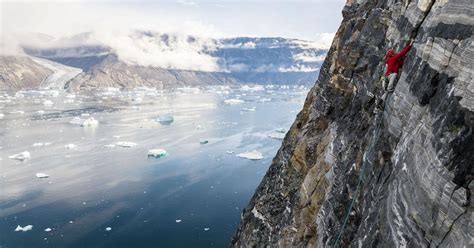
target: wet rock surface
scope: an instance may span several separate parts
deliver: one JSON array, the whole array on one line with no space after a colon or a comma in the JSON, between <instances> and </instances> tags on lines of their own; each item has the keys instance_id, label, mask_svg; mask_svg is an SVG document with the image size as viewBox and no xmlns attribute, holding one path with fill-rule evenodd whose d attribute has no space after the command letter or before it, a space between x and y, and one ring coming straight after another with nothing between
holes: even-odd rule
<instances>
[{"instance_id":1,"label":"wet rock surface","mask_svg":"<svg viewBox=\"0 0 474 248\"><path fill-rule=\"evenodd\" d=\"M430 0L396 1L379 0L375 1L348 1L343 10L344 19L336 35L317 82L308 95L303 109L299 114L268 171L248 206L243 212L241 223L230 245L236 247L466 247L474 245L472 235L473 198L469 196L474 189L473 179L474 143L474 39L473 35L474 13L471 0L436 1ZM415 36L415 44L409 53L394 92L387 100L383 112L374 113L370 93L382 95L380 79L384 72L383 59L388 48L401 49L411 36Z\"/></svg>"}]
</instances>

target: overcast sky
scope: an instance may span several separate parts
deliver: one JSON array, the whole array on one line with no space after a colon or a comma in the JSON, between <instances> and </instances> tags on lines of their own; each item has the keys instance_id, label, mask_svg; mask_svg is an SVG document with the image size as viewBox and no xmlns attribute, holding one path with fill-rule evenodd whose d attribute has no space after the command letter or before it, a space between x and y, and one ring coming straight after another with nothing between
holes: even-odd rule
<instances>
[{"instance_id":1,"label":"overcast sky","mask_svg":"<svg viewBox=\"0 0 474 248\"><path fill-rule=\"evenodd\" d=\"M0 0L1 22L1 35L19 32L40 32L56 36L71 35L86 31L117 30L134 28L152 30L163 32L178 32L187 34L214 37L256 36L261 37L273 36L313 40L318 38L317 33L334 33L342 20L341 10L346 0L197 0L173 0L151 1L142 0L130 1L34 1L28 0L8 2Z\"/></svg>"}]
</instances>

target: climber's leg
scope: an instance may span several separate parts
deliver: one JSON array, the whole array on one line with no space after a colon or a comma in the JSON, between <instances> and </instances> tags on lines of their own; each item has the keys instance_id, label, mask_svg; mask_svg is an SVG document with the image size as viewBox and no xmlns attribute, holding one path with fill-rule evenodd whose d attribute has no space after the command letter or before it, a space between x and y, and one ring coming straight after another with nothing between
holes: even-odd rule
<instances>
[{"instance_id":1,"label":"climber's leg","mask_svg":"<svg viewBox=\"0 0 474 248\"><path fill-rule=\"evenodd\" d=\"M388 92L392 92L394 91L396 76L397 78L397 73L393 73L389 75L388 78L389 81L387 89Z\"/></svg>"}]
</instances>

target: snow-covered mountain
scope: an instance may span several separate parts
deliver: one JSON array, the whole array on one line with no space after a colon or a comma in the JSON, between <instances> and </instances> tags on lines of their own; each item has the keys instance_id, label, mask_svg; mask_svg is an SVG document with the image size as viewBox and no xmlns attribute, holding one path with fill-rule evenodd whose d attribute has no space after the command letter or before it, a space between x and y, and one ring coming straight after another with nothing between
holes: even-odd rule
<instances>
[{"instance_id":1,"label":"snow-covered mountain","mask_svg":"<svg viewBox=\"0 0 474 248\"><path fill-rule=\"evenodd\" d=\"M187 85L248 83L271 84L313 84L328 49L315 42L281 38L255 38L245 37L221 39L214 39L175 34L165 34L148 31L131 31L123 33L84 33L65 38L49 40L40 44L23 44L22 49L30 56L53 61L68 66L82 69L82 73L71 79L65 86L77 89L88 89L98 87L120 87L124 88L144 85L164 88Z\"/></svg>"}]
</instances>

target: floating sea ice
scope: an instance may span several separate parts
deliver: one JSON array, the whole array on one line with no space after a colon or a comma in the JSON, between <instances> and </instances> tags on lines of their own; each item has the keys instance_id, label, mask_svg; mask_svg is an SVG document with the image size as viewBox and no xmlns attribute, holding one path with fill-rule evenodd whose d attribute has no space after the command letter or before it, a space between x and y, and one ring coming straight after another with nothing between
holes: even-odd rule
<instances>
[{"instance_id":1,"label":"floating sea ice","mask_svg":"<svg viewBox=\"0 0 474 248\"><path fill-rule=\"evenodd\" d=\"M50 176L44 173L36 173L36 177L42 179L44 178L48 178Z\"/></svg>"},{"instance_id":2,"label":"floating sea ice","mask_svg":"<svg viewBox=\"0 0 474 248\"><path fill-rule=\"evenodd\" d=\"M183 220L178 219L174 221L177 223L179 223Z\"/></svg>"},{"instance_id":3,"label":"floating sea ice","mask_svg":"<svg viewBox=\"0 0 474 248\"><path fill-rule=\"evenodd\" d=\"M46 232L51 232L53 230L51 228L47 228L43 230Z\"/></svg>"},{"instance_id":4,"label":"floating sea ice","mask_svg":"<svg viewBox=\"0 0 474 248\"><path fill-rule=\"evenodd\" d=\"M167 151L163 149L152 149L148 151L148 155L149 157L151 156L156 158L160 158L166 156L167 156Z\"/></svg>"},{"instance_id":5,"label":"floating sea ice","mask_svg":"<svg viewBox=\"0 0 474 248\"><path fill-rule=\"evenodd\" d=\"M258 101L263 102L268 102L272 100L271 98L262 98Z\"/></svg>"},{"instance_id":6,"label":"floating sea ice","mask_svg":"<svg viewBox=\"0 0 474 248\"><path fill-rule=\"evenodd\" d=\"M158 122L163 125L170 125L173 121L174 123L174 117L170 115L162 115L164 116L159 116L158 118Z\"/></svg>"},{"instance_id":7,"label":"floating sea ice","mask_svg":"<svg viewBox=\"0 0 474 248\"><path fill-rule=\"evenodd\" d=\"M23 111L15 110L8 113L12 114L22 114L26 113Z\"/></svg>"},{"instance_id":8,"label":"floating sea ice","mask_svg":"<svg viewBox=\"0 0 474 248\"><path fill-rule=\"evenodd\" d=\"M74 94L68 94L67 93L66 98L73 99L76 97Z\"/></svg>"},{"instance_id":9,"label":"floating sea ice","mask_svg":"<svg viewBox=\"0 0 474 248\"><path fill-rule=\"evenodd\" d=\"M242 111L247 112L255 112L256 111L256 107L251 107L253 108L242 108Z\"/></svg>"},{"instance_id":10,"label":"floating sea ice","mask_svg":"<svg viewBox=\"0 0 474 248\"><path fill-rule=\"evenodd\" d=\"M268 136L270 138L281 140L283 140L285 136L285 133L275 132L271 132L273 133L269 133Z\"/></svg>"},{"instance_id":11,"label":"floating sea ice","mask_svg":"<svg viewBox=\"0 0 474 248\"><path fill-rule=\"evenodd\" d=\"M39 110L35 112L38 114L43 114L46 112L43 110Z\"/></svg>"},{"instance_id":12,"label":"floating sea ice","mask_svg":"<svg viewBox=\"0 0 474 248\"><path fill-rule=\"evenodd\" d=\"M205 144L209 143L209 141L205 139L200 139L199 143L200 141L200 144Z\"/></svg>"},{"instance_id":13,"label":"floating sea ice","mask_svg":"<svg viewBox=\"0 0 474 248\"><path fill-rule=\"evenodd\" d=\"M241 153L236 155L237 157L244 158L252 160L259 160L263 159L263 157L262 153L256 150L253 150L255 151Z\"/></svg>"},{"instance_id":14,"label":"floating sea ice","mask_svg":"<svg viewBox=\"0 0 474 248\"><path fill-rule=\"evenodd\" d=\"M54 103L50 100L45 100L43 103L44 106L52 106L53 104Z\"/></svg>"},{"instance_id":15,"label":"floating sea ice","mask_svg":"<svg viewBox=\"0 0 474 248\"><path fill-rule=\"evenodd\" d=\"M224 103L227 104L232 105L241 104L245 101L238 99L227 99L229 100L225 100Z\"/></svg>"},{"instance_id":16,"label":"floating sea ice","mask_svg":"<svg viewBox=\"0 0 474 248\"><path fill-rule=\"evenodd\" d=\"M74 99L67 99L63 101L65 104L69 104L74 103Z\"/></svg>"},{"instance_id":17,"label":"floating sea ice","mask_svg":"<svg viewBox=\"0 0 474 248\"><path fill-rule=\"evenodd\" d=\"M29 152L28 151L24 151L24 152L19 153L8 157L11 159L14 159L22 161L29 159L30 159L31 156Z\"/></svg>"},{"instance_id":18,"label":"floating sea ice","mask_svg":"<svg viewBox=\"0 0 474 248\"><path fill-rule=\"evenodd\" d=\"M235 152L233 151L226 151L227 154L233 154Z\"/></svg>"},{"instance_id":19,"label":"floating sea ice","mask_svg":"<svg viewBox=\"0 0 474 248\"><path fill-rule=\"evenodd\" d=\"M287 132L286 129L282 128L277 128L279 129L275 129L274 131L280 133L286 133Z\"/></svg>"},{"instance_id":20,"label":"floating sea ice","mask_svg":"<svg viewBox=\"0 0 474 248\"><path fill-rule=\"evenodd\" d=\"M74 117L69 123L71 124L78 125L85 127L94 127L98 125L99 123L100 122L92 117L91 117L87 119L82 119L78 117Z\"/></svg>"},{"instance_id":21,"label":"floating sea ice","mask_svg":"<svg viewBox=\"0 0 474 248\"><path fill-rule=\"evenodd\" d=\"M204 228L204 231L209 231L211 229L209 228Z\"/></svg>"},{"instance_id":22,"label":"floating sea ice","mask_svg":"<svg viewBox=\"0 0 474 248\"><path fill-rule=\"evenodd\" d=\"M109 145L104 145L105 148L113 148L116 146L113 144L107 144Z\"/></svg>"},{"instance_id":23,"label":"floating sea ice","mask_svg":"<svg viewBox=\"0 0 474 248\"><path fill-rule=\"evenodd\" d=\"M14 231L16 232L21 231L25 232L28 231L32 230L33 226L34 225L28 225L23 227L22 228L19 224Z\"/></svg>"},{"instance_id":24,"label":"floating sea ice","mask_svg":"<svg viewBox=\"0 0 474 248\"><path fill-rule=\"evenodd\" d=\"M40 147L44 146L44 143L35 143L31 146L36 147Z\"/></svg>"},{"instance_id":25,"label":"floating sea ice","mask_svg":"<svg viewBox=\"0 0 474 248\"><path fill-rule=\"evenodd\" d=\"M78 147L74 144L69 144L64 147L67 149L75 149Z\"/></svg>"},{"instance_id":26,"label":"floating sea ice","mask_svg":"<svg viewBox=\"0 0 474 248\"><path fill-rule=\"evenodd\" d=\"M121 147L130 148L136 146L137 146L137 144L133 142L117 142L116 145Z\"/></svg>"},{"instance_id":27,"label":"floating sea ice","mask_svg":"<svg viewBox=\"0 0 474 248\"><path fill-rule=\"evenodd\" d=\"M106 231L108 232L112 230L112 228L110 227L106 227L105 230Z\"/></svg>"},{"instance_id":28,"label":"floating sea ice","mask_svg":"<svg viewBox=\"0 0 474 248\"><path fill-rule=\"evenodd\" d=\"M83 117L87 117L91 115L88 113L82 113L81 116Z\"/></svg>"},{"instance_id":29,"label":"floating sea ice","mask_svg":"<svg viewBox=\"0 0 474 248\"><path fill-rule=\"evenodd\" d=\"M0 119L4 118L5 114L1 113L0 114Z\"/></svg>"}]
</instances>

